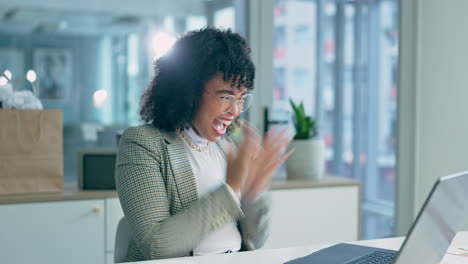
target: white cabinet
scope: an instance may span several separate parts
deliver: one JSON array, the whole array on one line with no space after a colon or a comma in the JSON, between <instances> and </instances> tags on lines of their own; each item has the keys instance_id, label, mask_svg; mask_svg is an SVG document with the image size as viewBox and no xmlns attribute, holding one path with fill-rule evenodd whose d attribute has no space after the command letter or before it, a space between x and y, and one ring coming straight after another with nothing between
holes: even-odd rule
<instances>
[{"instance_id":1,"label":"white cabinet","mask_svg":"<svg viewBox=\"0 0 468 264\"><path fill-rule=\"evenodd\" d=\"M114 252L115 238L117 226L119 221L123 216L123 212L118 198L105 198L106 214L106 231L105 229L106 237L106 263L114 263Z\"/></svg>"},{"instance_id":2,"label":"white cabinet","mask_svg":"<svg viewBox=\"0 0 468 264\"><path fill-rule=\"evenodd\" d=\"M42 263L53 264L58 263L96 264L113 263L114 253L115 236L118 223L123 215L122 209L118 198L111 196L102 196L83 200L10 204L0 204L0 251L1 263L18 264ZM271 189L272 205L271 234L264 248L273 248L288 247L321 243L358 240L359 236L359 185L345 185L341 186L318 186L301 189ZM82 192L83 197L92 193Z\"/></svg>"},{"instance_id":3,"label":"white cabinet","mask_svg":"<svg viewBox=\"0 0 468 264\"><path fill-rule=\"evenodd\" d=\"M114 260L114 254L112 253L106 253L106 264L111 264L115 263Z\"/></svg>"},{"instance_id":4,"label":"white cabinet","mask_svg":"<svg viewBox=\"0 0 468 264\"><path fill-rule=\"evenodd\" d=\"M21 264L39 263L58 264L77 264L90 263L103 264L105 260L104 239L104 200L91 200L22 204L0 205L0 254L2 263Z\"/></svg>"},{"instance_id":5,"label":"white cabinet","mask_svg":"<svg viewBox=\"0 0 468 264\"><path fill-rule=\"evenodd\" d=\"M351 186L325 187L298 189L275 190L271 191L272 201L271 231L270 236L263 248L276 248L298 246L331 242L348 241L353 241L359 239L359 185L349 185Z\"/></svg>"}]
</instances>

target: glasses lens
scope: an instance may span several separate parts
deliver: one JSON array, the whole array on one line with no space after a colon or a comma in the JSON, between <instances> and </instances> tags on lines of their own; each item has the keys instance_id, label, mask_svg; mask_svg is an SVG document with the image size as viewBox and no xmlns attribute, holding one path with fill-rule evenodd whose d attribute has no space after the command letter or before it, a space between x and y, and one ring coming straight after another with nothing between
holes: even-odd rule
<instances>
[{"instance_id":1,"label":"glasses lens","mask_svg":"<svg viewBox=\"0 0 468 264\"><path fill-rule=\"evenodd\" d=\"M227 95L229 96L225 96L220 102L222 113L227 113L232 107L233 106L236 99L233 95Z\"/></svg>"},{"instance_id":2,"label":"glasses lens","mask_svg":"<svg viewBox=\"0 0 468 264\"><path fill-rule=\"evenodd\" d=\"M238 102L239 104L239 109L241 109L241 112L244 112L248 110L252 103L252 94L247 94Z\"/></svg>"}]
</instances>

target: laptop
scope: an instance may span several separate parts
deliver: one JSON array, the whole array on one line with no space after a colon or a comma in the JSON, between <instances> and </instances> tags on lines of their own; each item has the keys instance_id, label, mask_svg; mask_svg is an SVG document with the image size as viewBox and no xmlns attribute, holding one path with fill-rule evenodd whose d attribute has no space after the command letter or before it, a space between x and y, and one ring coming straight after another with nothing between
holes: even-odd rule
<instances>
[{"instance_id":1,"label":"laptop","mask_svg":"<svg viewBox=\"0 0 468 264\"><path fill-rule=\"evenodd\" d=\"M314 264L318 263L335 264L356 264L373 263L412 264L416 263L433 264L440 263L457 232L461 229L465 219L468 215L468 171L457 174L441 177L436 181L431 191L411 227L399 251L342 243L323 249L306 256L286 262L285 264Z\"/></svg>"}]
</instances>

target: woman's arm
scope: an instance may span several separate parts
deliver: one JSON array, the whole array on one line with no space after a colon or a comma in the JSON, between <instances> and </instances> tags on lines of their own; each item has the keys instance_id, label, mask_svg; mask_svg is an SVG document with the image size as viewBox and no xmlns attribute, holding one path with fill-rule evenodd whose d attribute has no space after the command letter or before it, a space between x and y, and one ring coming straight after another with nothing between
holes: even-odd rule
<instances>
[{"instance_id":1,"label":"woman's arm","mask_svg":"<svg viewBox=\"0 0 468 264\"><path fill-rule=\"evenodd\" d=\"M246 250L252 250L260 248L264 245L269 236L270 220L271 216L270 212L271 202L270 195L266 192L253 201L247 199L242 201L241 207L246 217L239 220L241 233L242 233L244 246Z\"/></svg>"},{"instance_id":2,"label":"woman's arm","mask_svg":"<svg viewBox=\"0 0 468 264\"><path fill-rule=\"evenodd\" d=\"M133 237L145 259L154 259L187 256L203 237L226 223L240 220L244 216L241 210L225 185L223 185L216 190L174 215L170 215L170 202L167 195L167 188L178 188L174 186L166 186L161 173L161 159L157 149L156 138L142 128L128 128L120 140L116 171L116 181L119 197L124 213L133 233Z\"/></svg>"},{"instance_id":3,"label":"woman's arm","mask_svg":"<svg viewBox=\"0 0 468 264\"><path fill-rule=\"evenodd\" d=\"M270 215L271 199L269 193L264 192L253 200L249 198L243 199L241 202L241 208L245 215L246 216L239 221L239 226L242 236L243 246L242 250L254 250L262 247L265 243L269 236L270 220ZM234 138L227 136L222 148L225 152L232 151L237 152L240 144L233 139Z\"/></svg>"},{"instance_id":4,"label":"woman's arm","mask_svg":"<svg viewBox=\"0 0 468 264\"><path fill-rule=\"evenodd\" d=\"M241 207L246 217L240 220L240 227L243 238L244 249L249 250L253 250L262 247L266 241L269 235L270 211L270 198L265 192L273 175L279 166L292 154L293 149L282 155L284 150L292 139L292 136L287 135L288 130L278 131L278 127L268 131L262 140L261 147L253 157L253 162L250 163L249 171L249 176L243 187L242 193L243 201ZM243 131L251 135L255 138L256 130L247 123L243 123ZM228 141L233 142L232 138Z\"/></svg>"}]
</instances>

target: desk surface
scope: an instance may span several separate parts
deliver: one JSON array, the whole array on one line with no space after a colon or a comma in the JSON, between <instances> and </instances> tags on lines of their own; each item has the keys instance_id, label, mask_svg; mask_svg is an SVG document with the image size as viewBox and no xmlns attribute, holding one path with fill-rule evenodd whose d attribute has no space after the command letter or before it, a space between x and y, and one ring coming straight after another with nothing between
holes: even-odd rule
<instances>
[{"instance_id":1,"label":"desk surface","mask_svg":"<svg viewBox=\"0 0 468 264\"><path fill-rule=\"evenodd\" d=\"M152 264L217 264L221 263L230 264L238 263L273 264L279 264L303 256L332 245L330 243L325 245L314 245L302 247L286 248L262 250L209 256L203 256L179 258L138 262L133 262L141 264L145 263ZM441 263L444 264L468 264L468 232L459 232L451 245L445 257ZM398 250L403 241L401 236L396 238L391 238L374 240L358 241L351 243L363 245Z\"/></svg>"}]
</instances>

